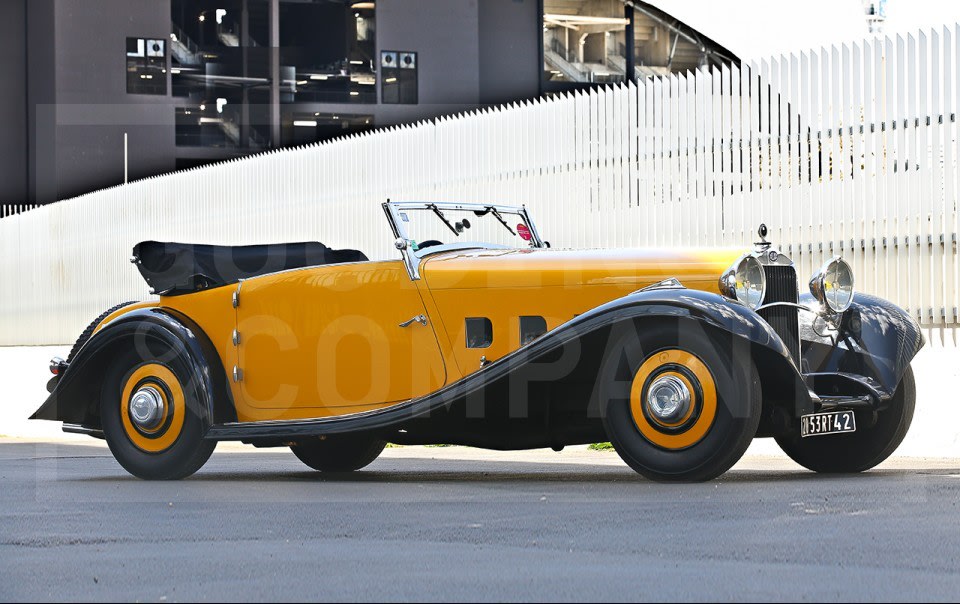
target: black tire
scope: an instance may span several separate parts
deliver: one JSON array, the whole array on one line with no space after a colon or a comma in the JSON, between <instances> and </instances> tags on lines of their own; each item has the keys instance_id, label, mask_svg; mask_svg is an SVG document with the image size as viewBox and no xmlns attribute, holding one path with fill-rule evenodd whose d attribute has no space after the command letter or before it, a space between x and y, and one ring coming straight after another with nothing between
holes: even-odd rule
<instances>
[{"instance_id":1,"label":"black tire","mask_svg":"<svg viewBox=\"0 0 960 604\"><path fill-rule=\"evenodd\" d=\"M323 440L316 440L291 446L291 450L304 464L318 471L339 473L355 471L365 467L374 461L384 449L386 445L385 441L362 435L337 435L330 436Z\"/></svg>"},{"instance_id":2,"label":"black tire","mask_svg":"<svg viewBox=\"0 0 960 604\"><path fill-rule=\"evenodd\" d=\"M186 362L178 356L169 361L143 360L132 355L117 363L116 368L106 376L101 393L100 416L105 438L112 453L123 468L136 477L147 480L178 480L188 477L200 469L213 453L217 443L204 438L205 426L198 411L200 406L196 385L191 383L191 373ZM171 445L162 451L150 452L139 447L128 433L121 415L122 393L131 376L145 366L165 368L175 376L181 390L184 410L182 426Z\"/></svg>"},{"instance_id":3,"label":"black tire","mask_svg":"<svg viewBox=\"0 0 960 604\"><path fill-rule=\"evenodd\" d=\"M710 336L698 325L680 321L664 323L653 328L628 326L611 347L600 373L599 395L604 426L608 436L616 451L629 466L648 479L665 482L695 482L711 480L724 473L740 459L756 434L761 415L762 397L759 376L750 355L749 344L715 334ZM663 350L680 350L695 356L709 372L713 379L716 395L715 416L699 440L683 448L669 448L655 443L641 432L631 407L631 390L634 378L645 362L663 354ZM646 399L641 395L639 405Z\"/></svg>"},{"instance_id":4,"label":"black tire","mask_svg":"<svg viewBox=\"0 0 960 604\"><path fill-rule=\"evenodd\" d=\"M70 363L79 351L91 337L96 327L108 316L118 310L135 303L134 301L128 301L119 304L107 310L100 315L92 322L88 325L75 342L68 355L66 362Z\"/></svg>"},{"instance_id":5,"label":"black tire","mask_svg":"<svg viewBox=\"0 0 960 604\"><path fill-rule=\"evenodd\" d=\"M909 430L915 410L916 390L912 368L908 367L889 405L881 412L855 411L857 431L852 433L828 435L805 438L800 437L798 426L789 433L775 437L777 443L789 457L805 468L822 473L857 473L871 469L885 460L898 448Z\"/></svg>"}]
</instances>

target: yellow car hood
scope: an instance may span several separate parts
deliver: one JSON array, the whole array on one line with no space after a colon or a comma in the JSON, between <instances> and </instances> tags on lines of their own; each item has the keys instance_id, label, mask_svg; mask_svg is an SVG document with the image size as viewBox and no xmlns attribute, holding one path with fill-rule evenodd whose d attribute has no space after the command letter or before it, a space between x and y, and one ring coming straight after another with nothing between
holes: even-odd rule
<instances>
[{"instance_id":1,"label":"yellow car hood","mask_svg":"<svg viewBox=\"0 0 960 604\"><path fill-rule=\"evenodd\" d=\"M718 278L746 250L742 249L659 249L595 250L525 249L521 250L474 250L443 253L427 257L421 265L421 275L432 290L458 289L542 287L603 285L612 286L645 286L675 276L687 287L716 291Z\"/></svg>"}]
</instances>

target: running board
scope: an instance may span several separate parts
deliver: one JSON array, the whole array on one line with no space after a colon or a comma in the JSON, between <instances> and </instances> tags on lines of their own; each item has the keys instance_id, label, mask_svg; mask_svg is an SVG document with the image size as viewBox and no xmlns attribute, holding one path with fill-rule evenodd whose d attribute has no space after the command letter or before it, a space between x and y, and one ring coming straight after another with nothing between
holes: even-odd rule
<instances>
[{"instance_id":1,"label":"running board","mask_svg":"<svg viewBox=\"0 0 960 604\"><path fill-rule=\"evenodd\" d=\"M210 427L205 435L207 440L228 441L242 441L268 439L295 439L340 433L357 432L384 431L422 415L451 402L450 393L443 392L449 396L443 396L439 393L420 399L412 400L382 409L340 416L311 419L257 421L253 422L234 422L219 424ZM453 393L463 396L459 391Z\"/></svg>"}]
</instances>

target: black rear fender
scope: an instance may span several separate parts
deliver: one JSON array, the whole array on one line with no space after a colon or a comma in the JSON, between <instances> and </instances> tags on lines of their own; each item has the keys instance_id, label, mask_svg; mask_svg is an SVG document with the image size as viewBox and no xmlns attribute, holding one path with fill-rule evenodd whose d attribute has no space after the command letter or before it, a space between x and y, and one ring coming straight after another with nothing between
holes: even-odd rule
<instances>
[{"instance_id":1,"label":"black rear fender","mask_svg":"<svg viewBox=\"0 0 960 604\"><path fill-rule=\"evenodd\" d=\"M161 360L179 357L190 367L191 380L183 387L195 391L200 401L200 414L206 426L222 422L236 421L236 415L223 366L216 350L206 335L194 322L181 313L165 308L144 308L131 311L113 320L92 336L69 365L44 403L30 418L61 421L94 430L100 430L99 403L105 377L116 371L116 363L133 357L142 360Z\"/></svg>"}]
</instances>

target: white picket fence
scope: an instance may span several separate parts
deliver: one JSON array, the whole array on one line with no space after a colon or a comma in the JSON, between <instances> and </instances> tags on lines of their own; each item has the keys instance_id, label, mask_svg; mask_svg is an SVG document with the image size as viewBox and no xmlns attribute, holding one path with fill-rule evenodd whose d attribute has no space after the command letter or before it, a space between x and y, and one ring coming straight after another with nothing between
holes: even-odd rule
<instances>
[{"instance_id":1,"label":"white picket fence","mask_svg":"<svg viewBox=\"0 0 960 604\"><path fill-rule=\"evenodd\" d=\"M541 233L557 247L714 246L749 247L760 221L770 226L770 238L795 258L801 276L809 275L829 256L840 253L854 263L858 289L886 297L909 309L934 334L955 344L958 321L957 201L958 175L957 103L960 98L960 25L900 37L875 39L774 58L739 68L711 68L612 88L493 108L154 178L68 200L0 220L0 345L68 343L99 311L121 300L145 298L146 286L128 261L133 244L148 239L236 244L308 240L361 249L374 259L396 256L380 205L385 199L487 201L530 206Z\"/></svg>"}]
</instances>

